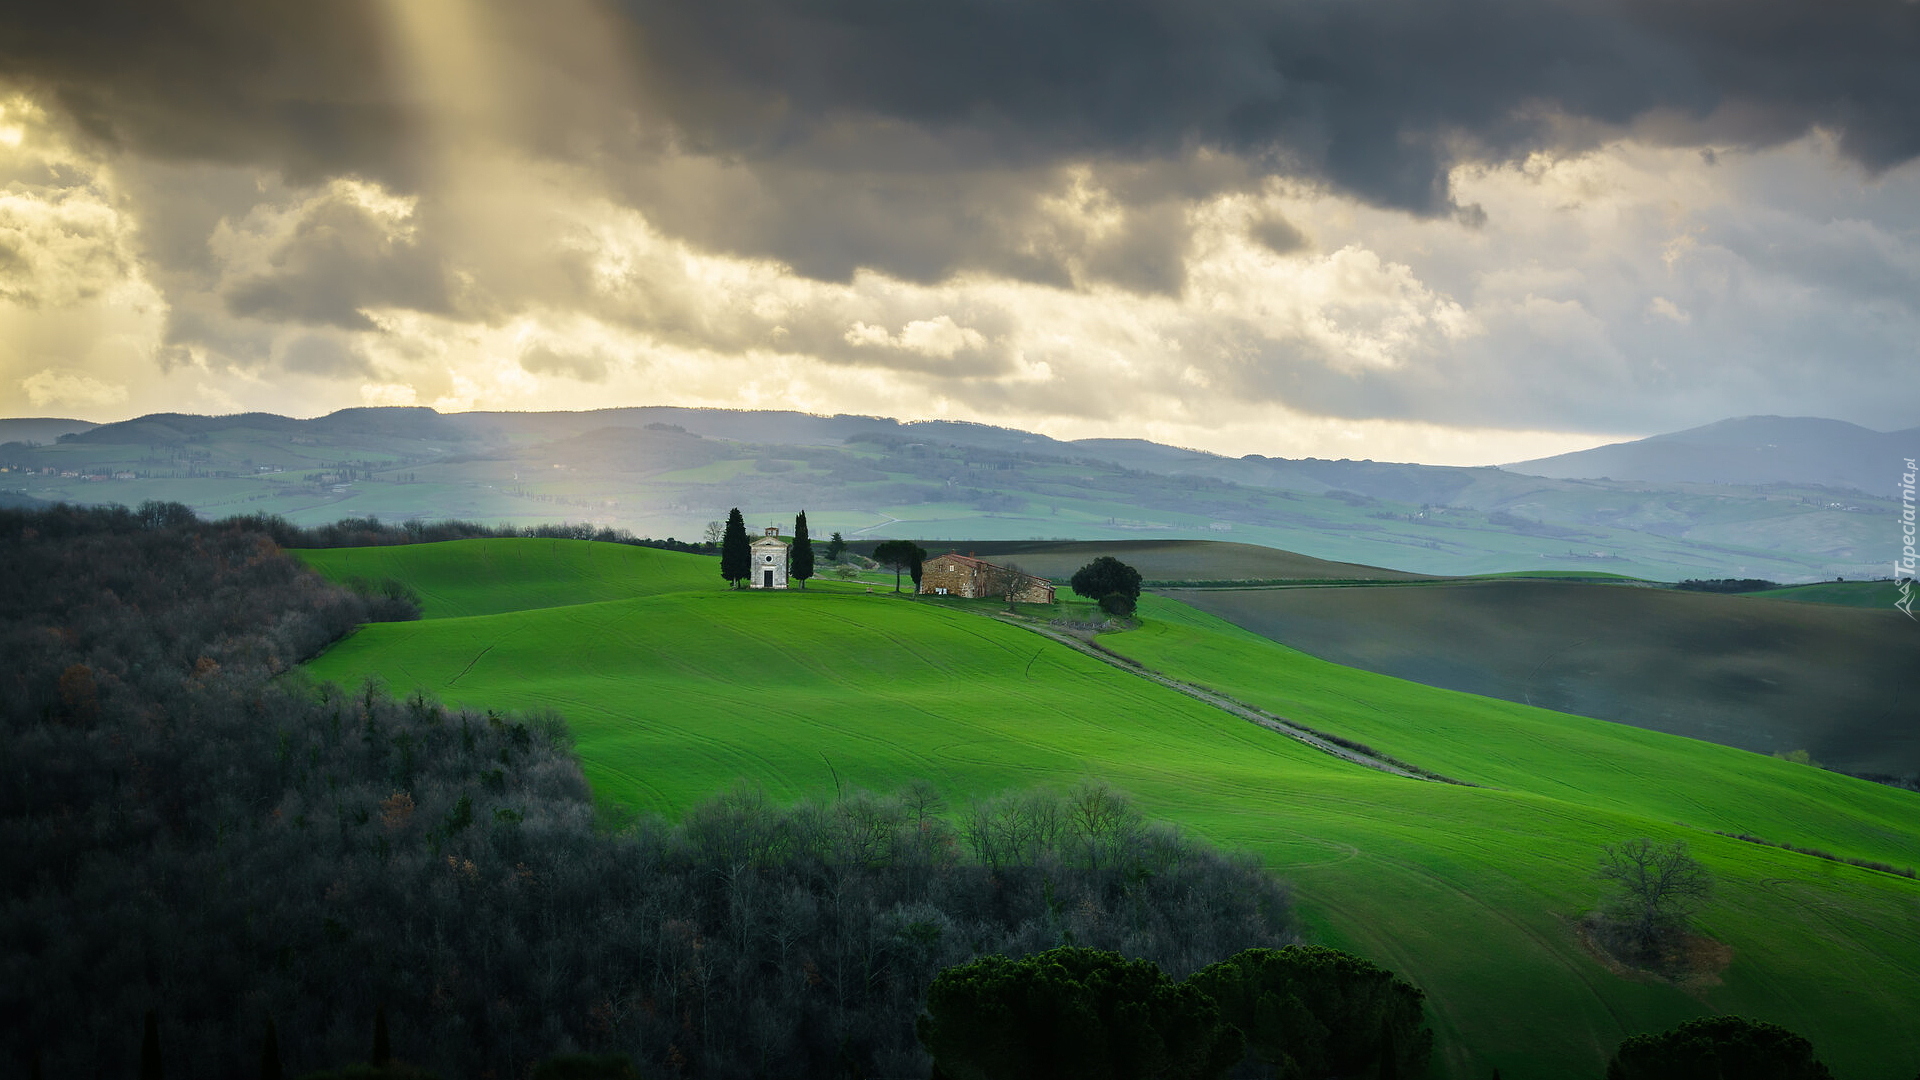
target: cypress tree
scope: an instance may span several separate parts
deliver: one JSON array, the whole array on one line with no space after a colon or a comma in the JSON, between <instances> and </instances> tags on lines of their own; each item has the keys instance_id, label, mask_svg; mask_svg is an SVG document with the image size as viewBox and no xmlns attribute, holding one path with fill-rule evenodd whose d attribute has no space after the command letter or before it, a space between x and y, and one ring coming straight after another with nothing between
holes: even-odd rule
<instances>
[{"instance_id":1,"label":"cypress tree","mask_svg":"<svg viewBox=\"0 0 1920 1080\"><path fill-rule=\"evenodd\" d=\"M372 1051L370 1062L375 1068L385 1068L391 1063L390 1038L386 1013L383 1005L377 1007L376 1012Z\"/></svg>"},{"instance_id":2,"label":"cypress tree","mask_svg":"<svg viewBox=\"0 0 1920 1080\"><path fill-rule=\"evenodd\" d=\"M814 575L814 555L808 530L806 515L803 509L797 514L793 543L789 553L790 561L789 575L801 583L801 588L805 589L805 581Z\"/></svg>"},{"instance_id":3,"label":"cypress tree","mask_svg":"<svg viewBox=\"0 0 1920 1080\"><path fill-rule=\"evenodd\" d=\"M733 587L738 587L738 582L750 575L751 550L741 511L737 507L730 510L722 539L720 575Z\"/></svg>"},{"instance_id":4,"label":"cypress tree","mask_svg":"<svg viewBox=\"0 0 1920 1080\"><path fill-rule=\"evenodd\" d=\"M826 548L825 554L828 561L838 561L845 550L846 544L842 534L838 531L834 531L831 535Z\"/></svg>"},{"instance_id":5,"label":"cypress tree","mask_svg":"<svg viewBox=\"0 0 1920 1080\"><path fill-rule=\"evenodd\" d=\"M276 1029L272 1016L266 1018L266 1027L261 1056L260 1071L260 1080L283 1080L284 1073L281 1064Z\"/></svg>"},{"instance_id":6,"label":"cypress tree","mask_svg":"<svg viewBox=\"0 0 1920 1080\"><path fill-rule=\"evenodd\" d=\"M140 1076L141 1080L162 1080L163 1075L161 1062L157 1024L157 1011L150 1009L145 1012L141 1055Z\"/></svg>"}]
</instances>

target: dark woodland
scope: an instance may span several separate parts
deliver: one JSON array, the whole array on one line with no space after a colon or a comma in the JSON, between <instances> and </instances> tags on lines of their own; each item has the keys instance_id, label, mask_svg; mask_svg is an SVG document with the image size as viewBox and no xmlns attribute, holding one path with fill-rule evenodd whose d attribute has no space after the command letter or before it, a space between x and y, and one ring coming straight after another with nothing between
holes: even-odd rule
<instances>
[{"instance_id":1,"label":"dark woodland","mask_svg":"<svg viewBox=\"0 0 1920 1080\"><path fill-rule=\"evenodd\" d=\"M265 533L283 548L322 548L388 546L484 538L575 539L640 546L698 554L717 554L718 544L640 537L627 530L581 523L552 523L524 526L498 525L455 519L432 521L410 519L397 524L380 521L377 517L347 518L317 526L300 526L274 515L259 514L224 518L222 525ZM143 504L143 511L156 506L174 507L190 514L190 509L174 504Z\"/></svg>"},{"instance_id":2,"label":"dark woodland","mask_svg":"<svg viewBox=\"0 0 1920 1080\"><path fill-rule=\"evenodd\" d=\"M269 1030L287 1076L364 1061L380 1014L394 1058L451 1077L521 1077L558 1053L628 1053L647 1077L922 1077L930 1063L912 1035L927 987L938 970L993 951L1017 956L1074 943L1152 959L1176 979L1245 948L1293 941L1285 891L1251 864L1144 821L1119 795L1092 783L1066 793L1026 792L948 810L930 787L782 807L750 788L723 793L672 822L597 814L559 716L506 716L305 682L295 666L364 620L412 615L404 598L331 586L280 552L284 538L254 519L201 524L177 506L0 511L0 746L0 1073L124 1077L141 1067L145 1017L152 1015L167 1077L258 1077Z\"/></svg>"}]
</instances>

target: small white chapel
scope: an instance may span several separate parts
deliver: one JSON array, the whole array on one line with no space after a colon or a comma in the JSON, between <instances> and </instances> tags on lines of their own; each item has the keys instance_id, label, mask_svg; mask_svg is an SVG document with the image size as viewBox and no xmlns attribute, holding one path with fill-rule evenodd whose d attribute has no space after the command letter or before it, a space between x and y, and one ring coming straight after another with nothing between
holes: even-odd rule
<instances>
[{"instance_id":1,"label":"small white chapel","mask_svg":"<svg viewBox=\"0 0 1920 1080\"><path fill-rule=\"evenodd\" d=\"M753 541L750 547L751 553L749 587L755 589L788 589L788 545L779 538L779 529L776 525L765 528L765 535Z\"/></svg>"}]
</instances>

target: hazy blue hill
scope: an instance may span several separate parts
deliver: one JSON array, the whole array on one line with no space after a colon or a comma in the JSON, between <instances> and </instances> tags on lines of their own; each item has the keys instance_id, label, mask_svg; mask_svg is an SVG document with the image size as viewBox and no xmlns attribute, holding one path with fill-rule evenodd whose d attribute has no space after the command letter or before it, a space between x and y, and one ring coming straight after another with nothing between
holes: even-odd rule
<instances>
[{"instance_id":1,"label":"hazy blue hill","mask_svg":"<svg viewBox=\"0 0 1920 1080\"><path fill-rule=\"evenodd\" d=\"M51 442L62 435L87 431L98 425L87 421L63 418L0 418L0 444L15 442Z\"/></svg>"},{"instance_id":2,"label":"hazy blue hill","mask_svg":"<svg viewBox=\"0 0 1920 1080\"><path fill-rule=\"evenodd\" d=\"M261 511L311 525L351 517L462 519L517 524L581 520L659 537L695 537L734 506L765 525L805 509L816 532L869 540L900 536L923 541L1221 539L1422 574L1588 571L1655 579L1757 577L1785 583L1871 576L1886 563L1885 520L1898 503L1813 485L1763 487L1628 480L1555 479L1501 470L1372 461L1230 457L1133 439L1063 440L994 425L790 412L645 407L566 413L440 413L428 408L355 408L307 420L257 413L228 416L153 414L35 446L11 445L0 463L26 467L14 487L39 500L135 505L149 499L180 501L211 517Z\"/></svg>"},{"instance_id":3,"label":"hazy blue hill","mask_svg":"<svg viewBox=\"0 0 1920 1080\"><path fill-rule=\"evenodd\" d=\"M1682 482L1746 484L1797 483L1847 487L1884 497L1896 485L1902 460L1920 453L1920 428L1886 434L1841 421L1807 417L1756 416L1730 419L1692 429L1504 466L1510 471L1552 478L1613 478L1669 483Z\"/></svg>"},{"instance_id":4,"label":"hazy blue hill","mask_svg":"<svg viewBox=\"0 0 1920 1080\"><path fill-rule=\"evenodd\" d=\"M267 413L246 413L217 416L171 413L157 413L118 422L100 425L74 436L74 441L105 445L133 444L137 443L174 444L236 429L275 431L295 431L308 424L319 425L327 420L304 421Z\"/></svg>"},{"instance_id":5,"label":"hazy blue hill","mask_svg":"<svg viewBox=\"0 0 1920 1080\"><path fill-rule=\"evenodd\" d=\"M847 414L820 416L790 411L767 411L649 406L574 412L521 413L513 412L469 412L446 417L463 431L477 437L561 439L593 428L612 427L644 429L649 424L676 426L705 438L752 443L782 445L838 446L853 435L867 431L900 429L903 425L893 419Z\"/></svg>"}]
</instances>

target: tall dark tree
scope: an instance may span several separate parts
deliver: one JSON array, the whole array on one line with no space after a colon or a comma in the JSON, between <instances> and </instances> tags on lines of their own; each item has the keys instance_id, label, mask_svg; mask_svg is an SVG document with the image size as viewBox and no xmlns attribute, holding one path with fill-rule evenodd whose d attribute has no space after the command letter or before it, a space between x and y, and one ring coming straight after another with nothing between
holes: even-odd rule
<instances>
[{"instance_id":1,"label":"tall dark tree","mask_svg":"<svg viewBox=\"0 0 1920 1080\"><path fill-rule=\"evenodd\" d=\"M145 1012L140 1065L140 1080L162 1080L163 1074L157 1022L157 1011L150 1009Z\"/></svg>"},{"instance_id":2,"label":"tall dark tree","mask_svg":"<svg viewBox=\"0 0 1920 1080\"><path fill-rule=\"evenodd\" d=\"M798 513L795 523L794 539L789 551L790 568L789 576L799 581L803 590L806 580L814 576L815 563L814 554L807 524L806 514L804 510Z\"/></svg>"},{"instance_id":3,"label":"tall dark tree","mask_svg":"<svg viewBox=\"0 0 1920 1080\"><path fill-rule=\"evenodd\" d=\"M838 561L846 548L846 543L840 531L833 531L825 548L825 557L830 562Z\"/></svg>"},{"instance_id":4,"label":"tall dark tree","mask_svg":"<svg viewBox=\"0 0 1920 1080\"><path fill-rule=\"evenodd\" d=\"M387 1015L384 1005L376 1007L373 1041L370 1059L370 1063L377 1068L383 1068L391 1064L391 1046Z\"/></svg>"},{"instance_id":5,"label":"tall dark tree","mask_svg":"<svg viewBox=\"0 0 1920 1080\"><path fill-rule=\"evenodd\" d=\"M1804 1037L1779 1026L1735 1016L1714 1016L1689 1020L1665 1032L1632 1036L1622 1043L1607 1067L1606 1080L1693 1080L1704 1077L1739 1077L1754 1080L1832 1080L1828 1068L1814 1057L1813 1047Z\"/></svg>"},{"instance_id":6,"label":"tall dark tree","mask_svg":"<svg viewBox=\"0 0 1920 1080\"><path fill-rule=\"evenodd\" d=\"M1132 567L1110 556L1100 556L1076 571L1070 580L1070 586L1076 594L1098 601L1110 595L1122 595L1137 602L1141 589L1142 576Z\"/></svg>"},{"instance_id":7,"label":"tall dark tree","mask_svg":"<svg viewBox=\"0 0 1920 1080\"><path fill-rule=\"evenodd\" d=\"M933 982L916 1032L934 1060L935 1074L957 1080L1010 1080L1039 1076L1053 1080L1206 1080L1223 1075L1241 1056L1240 1034L1222 1020L1219 1008L1193 986L1174 982L1152 961L1125 958L1117 953L1067 946L1017 960L994 954L943 971Z\"/></svg>"},{"instance_id":8,"label":"tall dark tree","mask_svg":"<svg viewBox=\"0 0 1920 1080\"><path fill-rule=\"evenodd\" d=\"M899 584L902 573L910 574L917 588L921 575L921 568L927 553L921 546L909 540L888 540L877 545L873 554L875 561L896 573L896 592L900 591Z\"/></svg>"},{"instance_id":9,"label":"tall dark tree","mask_svg":"<svg viewBox=\"0 0 1920 1080\"><path fill-rule=\"evenodd\" d=\"M262 1048L259 1075L261 1080L283 1080L284 1075L275 1024L271 1016L266 1019L265 1035Z\"/></svg>"},{"instance_id":10,"label":"tall dark tree","mask_svg":"<svg viewBox=\"0 0 1920 1080\"><path fill-rule=\"evenodd\" d=\"M720 575L734 588L751 574L751 551L742 514L737 507L730 510L721 541Z\"/></svg>"}]
</instances>

